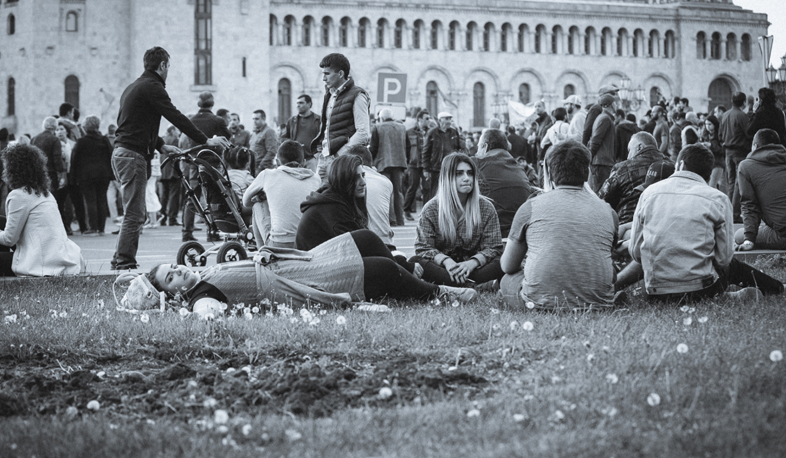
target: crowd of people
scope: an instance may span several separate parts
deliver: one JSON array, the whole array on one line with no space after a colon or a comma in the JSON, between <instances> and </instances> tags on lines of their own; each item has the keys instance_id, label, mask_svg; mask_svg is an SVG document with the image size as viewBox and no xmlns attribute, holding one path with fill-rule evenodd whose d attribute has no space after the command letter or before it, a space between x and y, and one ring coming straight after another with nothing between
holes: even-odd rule
<instances>
[{"instance_id":1,"label":"crowd of people","mask_svg":"<svg viewBox=\"0 0 786 458\"><path fill-rule=\"evenodd\" d=\"M67 237L75 219L83 235L103 235L108 212L118 212L116 195L123 204L113 270L136 269L136 253L142 228L182 224L182 241L195 240L195 210L191 201L183 198L180 174L197 189L198 168L161 166L169 156L202 144L224 159L241 212L251 223L258 250L255 261L212 267L200 275L174 265L158 266L146 276L151 289L180 295L204 313L218 313L217 303L235 298L287 297L298 302L310 300L339 303L384 297L422 299L445 296L466 302L476 297L475 291L499 291L508 304L530 308L575 309L612 307L626 301L626 287L643 279L648 301L684 302L722 294L733 284L744 288L727 294L738 299L783 293L783 284L733 257L735 250L786 249L786 123L773 91L763 87L752 101L742 93L734 93L730 110L717 106L712 113L695 113L686 98L663 99L640 119L622 110L616 86L601 86L595 103L587 105L575 94L549 114L543 101L534 103L535 117L527 126L505 126L495 118L484 131L470 134L456 127L450 112L417 111L409 130L387 108L370 117L369 94L352 80L348 58L330 53L319 64L327 90L320 110L314 111L308 94L297 97L298 114L278 126L268 124L264 110L252 112L253 133L245 130L237 113L215 108L213 93L199 94L196 113L187 117L172 105L164 87L170 65L168 52L158 47L145 52L145 72L122 93L117 125L102 135L98 117L88 116L81 124L75 107L63 103L57 116L44 119L42 132L26 143L23 137L3 151L4 187L8 196L0 244L17 249L0 257L4 274L49 275L77 273L83 262ZM37 268L30 250L37 231L52 229L54 215L59 215L58 243L64 248ZM395 249L394 228L417 218L415 255L408 259ZM163 138L157 136L162 116L172 124ZM745 225L735 235L734 223ZM208 242L219 234L207 233Z\"/></svg>"}]
</instances>

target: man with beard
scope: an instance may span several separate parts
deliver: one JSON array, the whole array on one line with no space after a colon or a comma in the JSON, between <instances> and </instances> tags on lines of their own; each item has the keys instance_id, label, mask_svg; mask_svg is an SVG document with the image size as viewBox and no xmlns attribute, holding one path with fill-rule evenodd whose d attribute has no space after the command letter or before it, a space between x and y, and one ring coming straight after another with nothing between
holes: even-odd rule
<instances>
[{"instance_id":1,"label":"man with beard","mask_svg":"<svg viewBox=\"0 0 786 458\"><path fill-rule=\"evenodd\" d=\"M568 138L572 140L581 141L587 116L587 110L582 109L582 101L580 97L576 95L571 95L563 101L563 105L567 112L569 117L570 124L568 132Z\"/></svg>"}]
</instances>

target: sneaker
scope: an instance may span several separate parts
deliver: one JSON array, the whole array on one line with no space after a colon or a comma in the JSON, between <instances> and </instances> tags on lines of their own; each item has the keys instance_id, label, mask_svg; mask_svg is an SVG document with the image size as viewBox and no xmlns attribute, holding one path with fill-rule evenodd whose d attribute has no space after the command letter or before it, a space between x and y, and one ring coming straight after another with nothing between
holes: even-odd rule
<instances>
[{"instance_id":1,"label":"sneaker","mask_svg":"<svg viewBox=\"0 0 786 458\"><path fill-rule=\"evenodd\" d=\"M120 229L117 230L113 231L110 233L113 235L118 235L120 233Z\"/></svg>"},{"instance_id":2,"label":"sneaker","mask_svg":"<svg viewBox=\"0 0 786 458\"><path fill-rule=\"evenodd\" d=\"M477 291L471 288L462 288L439 285L439 297L445 297L445 296L451 300L457 300L461 303L468 303L473 301L477 299L478 295Z\"/></svg>"},{"instance_id":3,"label":"sneaker","mask_svg":"<svg viewBox=\"0 0 786 458\"><path fill-rule=\"evenodd\" d=\"M197 240L193 235L192 233L188 232L183 232L182 235L182 242L194 241L198 241Z\"/></svg>"},{"instance_id":4,"label":"sneaker","mask_svg":"<svg viewBox=\"0 0 786 458\"><path fill-rule=\"evenodd\" d=\"M169 226L182 226L180 225L182 224L175 220L170 220L168 223Z\"/></svg>"},{"instance_id":5,"label":"sneaker","mask_svg":"<svg viewBox=\"0 0 786 458\"><path fill-rule=\"evenodd\" d=\"M743 302L750 301L758 301L763 298L763 294L758 288L752 287L747 287L735 292L731 292L727 293L733 300L738 300Z\"/></svg>"}]
</instances>

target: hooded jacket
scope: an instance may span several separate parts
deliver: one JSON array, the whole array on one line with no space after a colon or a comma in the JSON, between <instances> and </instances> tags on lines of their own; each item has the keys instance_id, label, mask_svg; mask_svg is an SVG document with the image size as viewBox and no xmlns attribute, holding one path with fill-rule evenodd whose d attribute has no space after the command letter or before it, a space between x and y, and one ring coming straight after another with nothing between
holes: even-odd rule
<instances>
[{"instance_id":1,"label":"hooded jacket","mask_svg":"<svg viewBox=\"0 0 786 458\"><path fill-rule=\"evenodd\" d=\"M774 130L778 135L781 141L781 145L786 146L786 121L783 112L774 105L761 105L752 116L746 132L749 139L752 139L759 130L766 128Z\"/></svg>"},{"instance_id":2,"label":"hooded jacket","mask_svg":"<svg viewBox=\"0 0 786 458\"><path fill-rule=\"evenodd\" d=\"M622 120L615 126L615 161L618 162L625 161L628 155L628 145L632 136L640 131L639 127L633 122L626 120Z\"/></svg>"},{"instance_id":3,"label":"hooded jacket","mask_svg":"<svg viewBox=\"0 0 786 458\"><path fill-rule=\"evenodd\" d=\"M320 192L312 192L300 206L303 215L299 224L296 237L296 248L300 250L310 250L328 240L344 233L366 228L366 226L355 213L349 201L348 201L329 187Z\"/></svg>"},{"instance_id":4,"label":"hooded jacket","mask_svg":"<svg viewBox=\"0 0 786 458\"><path fill-rule=\"evenodd\" d=\"M619 224L628 223L632 221L641 192L635 188L644 183L648 169L652 163L669 160L657 149L649 145L637 152L630 152L627 160L616 164L612 169L609 177L600 190L598 196L605 201L619 214Z\"/></svg>"},{"instance_id":5,"label":"hooded jacket","mask_svg":"<svg viewBox=\"0 0 786 458\"><path fill-rule=\"evenodd\" d=\"M786 177L786 148L779 144L770 144L758 148L749 154L747 158L739 164L738 181L741 198L741 207L744 226L745 239L755 242L761 220L782 237L786 237Z\"/></svg>"}]
</instances>

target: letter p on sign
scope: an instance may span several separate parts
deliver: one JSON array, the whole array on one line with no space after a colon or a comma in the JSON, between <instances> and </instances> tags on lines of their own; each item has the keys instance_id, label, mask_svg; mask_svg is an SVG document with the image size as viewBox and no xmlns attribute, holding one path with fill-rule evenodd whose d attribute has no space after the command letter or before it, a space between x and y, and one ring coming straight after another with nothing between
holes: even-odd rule
<instances>
[{"instance_id":1,"label":"letter p on sign","mask_svg":"<svg viewBox=\"0 0 786 458\"><path fill-rule=\"evenodd\" d=\"M406 85L407 75L404 73L378 73L378 81L377 100L379 103L394 104L406 104Z\"/></svg>"}]
</instances>

